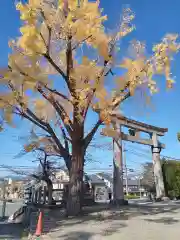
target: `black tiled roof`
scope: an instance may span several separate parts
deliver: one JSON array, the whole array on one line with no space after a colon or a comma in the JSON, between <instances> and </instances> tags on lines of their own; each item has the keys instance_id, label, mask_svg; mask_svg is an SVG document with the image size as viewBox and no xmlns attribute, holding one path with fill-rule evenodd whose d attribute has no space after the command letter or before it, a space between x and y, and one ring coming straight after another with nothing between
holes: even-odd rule
<instances>
[{"instance_id":1,"label":"black tiled roof","mask_svg":"<svg viewBox=\"0 0 180 240\"><path fill-rule=\"evenodd\" d=\"M102 177L101 178L110 182L111 183L113 183L113 179L111 175L112 174L104 173L103 172L101 173L96 174Z\"/></svg>"},{"instance_id":2,"label":"black tiled roof","mask_svg":"<svg viewBox=\"0 0 180 240\"><path fill-rule=\"evenodd\" d=\"M109 181L112 185L113 181L113 178L111 174L105 173L98 173L97 175L101 176L102 178L103 179ZM129 179L128 180L128 186L138 186L139 185L138 180L133 179L135 180ZM126 185L126 181L124 178L123 183L123 185Z\"/></svg>"},{"instance_id":3,"label":"black tiled roof","mask_svg":"<svg viewBox=\"0 0 180 240\"><path fill-rule=\"evenodd\" d=\"M88 177L92 184L93 183L96 184L94 183L99 184L104 184L104 181L97 176L96 174L91 174L93 175L88 175Z\"/></svg>"}]
</instances>

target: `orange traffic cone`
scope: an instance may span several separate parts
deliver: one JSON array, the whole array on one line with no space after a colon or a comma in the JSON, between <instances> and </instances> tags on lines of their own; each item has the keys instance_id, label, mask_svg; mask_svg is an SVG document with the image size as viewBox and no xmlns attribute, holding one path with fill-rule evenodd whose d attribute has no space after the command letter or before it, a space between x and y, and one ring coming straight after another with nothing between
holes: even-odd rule
<instances>
[{"instance_id":1,"label":"orange traffic cone","mask_svg":"<svg viewBox=\"0 0 180 240\"><path fill-rule=\"evenodd\" d=\"M40 212L37 225L35 234L37 237L41 235L42 233L42 211L40 211Z\"/></svg>"}]
</instances>

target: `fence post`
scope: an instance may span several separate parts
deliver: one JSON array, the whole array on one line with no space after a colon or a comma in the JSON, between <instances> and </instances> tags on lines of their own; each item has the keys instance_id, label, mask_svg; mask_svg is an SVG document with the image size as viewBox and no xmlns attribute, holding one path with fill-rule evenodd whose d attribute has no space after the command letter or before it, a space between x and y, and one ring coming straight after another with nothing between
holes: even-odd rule
<instances>
[{"instance_id":1,"label":"fence post","mask_svg":"<svg viewBox=\"0 0 180 240\"><path fill-rule=\"evenodd\" d=\"M43 204L46 204L46 200L47 190L46 186L44 186L43 191Z\"/></svg>"},{"instance_id":2,"label":"fence post","mask_svg":"<svg viewBox=\"0 0 180 240\"><path fill-rule=\"evenodd\" d=\"M31 202L34 203L35 195L35 189L36 188L32 187L32 193L31 198Z\"/></svg>"},{"instance_id":3,"label":"fence post","mask_svg":"<svg viewBox=\"0 0 180 240\"><path fill-rule=\"evenodd\" d=\"M37 194L38 194L38 203L41 204L42 192L42 187L39 187Z\"/></svg>"},{"instance_id":4,"label":"fence post","mask_svg":"<svg viewBox=\"0 0 180 240\"><path fill-rule=\"evenodd\" d=\"M35 190L34 203L37 204L38 198L38 190L36 188Z\"/></svg>"}]
</instances>

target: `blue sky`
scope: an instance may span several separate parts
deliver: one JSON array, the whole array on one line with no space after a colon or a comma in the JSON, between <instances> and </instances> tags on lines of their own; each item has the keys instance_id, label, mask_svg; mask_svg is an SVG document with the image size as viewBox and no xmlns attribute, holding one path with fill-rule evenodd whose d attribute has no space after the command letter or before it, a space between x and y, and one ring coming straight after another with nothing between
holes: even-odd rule
<instances>
[{"instance_id":1,"label":"blue sky","mask_svg":"<svg viewBox=\"0 0 180 240\"><path fill-rule=\"evenodd\" d=\"M136 17L134 22L136 27L135 31L125 39L121 46L123 52L126 52L129 40L136 39L146 42L147 50L151 52L151 46L155 43L159 42L162 37L167 33L180 33L179 14L180 4L179 0L157 0L159 1L151 0L152 1L146 0L110 0L101 0L101 5L108 16L109 20L105 25L110 29L114 28L117 26L123 6L128 4L135 13ZM180 156L180 145L177 141L176 135L180 128L180 111L177 110L180 103L180 96L179 92L180 88L180 82L178 81L180 77L179 64L180 66L180 56L177 56L172 66L172 73L176 78L177 82L173 90L169 91L165 91L165 82L163 78L158 79L161 89L160 93L153 97L152 101L154 110L147 109L144 105L141 98L136 97L131 99L124 105L123 110L126 115L141 121L154 125L168 128L169 130L165 137L162 138L162 142L166 144L166 148L162 153L162 154L179 158ZM13 0L3 0L1 3L0 26L1 31L0 42L0 66L6 66L7 62L8 48L8 40L15 37L19 34L18 28L20 24L18 13L15 9ZM18 134L22 135L25 134L27 129L22 122L16 129L8 129L0 135L0 149L1 163L16 165L31 165L30 158L27 156L19 160L12 158L17 154L21 148L21 143L18 139ZM103 159L102 167L107 167L111 162L113 153L104 151L98 152L96 151L95 156L99 159ZM127 161L129 165L134 166L139 164L146 160L137 156L133 155L127 153ZM95 167L95 163L90 166ZM137 147L140 149L143 147L139 146ZM128 145L131 146L135 146L131 144Z\"/></svg>"}]
</instances>

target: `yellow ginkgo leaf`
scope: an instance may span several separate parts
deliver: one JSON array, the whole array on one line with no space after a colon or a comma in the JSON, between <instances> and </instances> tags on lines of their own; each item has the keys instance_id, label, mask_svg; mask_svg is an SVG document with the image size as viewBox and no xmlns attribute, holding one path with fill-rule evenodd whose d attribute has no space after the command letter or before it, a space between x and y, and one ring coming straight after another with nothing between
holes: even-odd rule
<instances>
[{"instance_id":1,"label":"yellow ginkgo leaf","mask_svg":"<svg viewBox=\"0 0 180 240\"><path fill-rule=\"evenodd\" d=\"M101 42L98 44L98 49L100 56L101 56L106 60L110 59L109 58L108 45L109 44L105 41Z\"/></svg>"},{"instance_id":2,"label":"yellow ginkgo leaf","mask_svg":"<svg viewBox=\"0 0 180 240\"><path fill-rule=\"evenodd\" d=\"M83 56L82 59L82 64L85 65L89 65L90 63L90 61L87 56Z\"/></svg>"},{"instance_id":3,"label":"yellow ginkgo leaf","mask_svg":"<svg viewBox=\"0 0 180 240\"><path fill-rule=\"evenodd\" d=\"M37 142L32 142L32 143L24 145L24 148L26 152L31 152L31 151L39 146L39 143Z\"/></svg>"},{"instance_id":4,"label":"yellow ginkgo leaf","mask_svg":"<svg viewBox=\"0 0 180 240\"><path fill-rule=\"evenodd\" d=\"M166 82L167 88L169 88L169 89L173 87L173 84L176 82L172 79L168 79Z\"/></svg>"},{"instance_id":5,"label":"yellow ginkgo leaf","mask_svg":"<svg viewBox=\"0 0 180 240\"><path fill-rule=\"evenodd\" d=\"M7 107L7 108L4 109L4 120L7 122L5 123L12 124L12 120L13 116L12 109Z\"/></svg>"},{"instance_id":6,"label":"yellow ginkgo leaf","mask_svg":"<svg viewBox=\"0 0 180 240\"><path fill-rule=\"evenodd\" d=\"M127 58L126 57L120 65L120 67L127 69L131 68L132 66L133 61L131 59Z\"/></svg>"}]
</instances>

